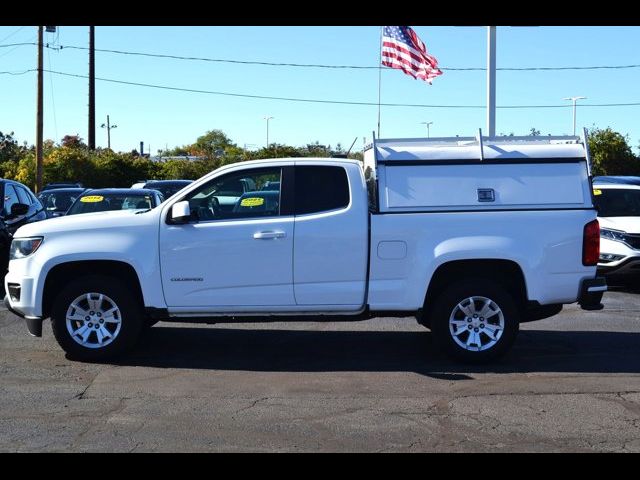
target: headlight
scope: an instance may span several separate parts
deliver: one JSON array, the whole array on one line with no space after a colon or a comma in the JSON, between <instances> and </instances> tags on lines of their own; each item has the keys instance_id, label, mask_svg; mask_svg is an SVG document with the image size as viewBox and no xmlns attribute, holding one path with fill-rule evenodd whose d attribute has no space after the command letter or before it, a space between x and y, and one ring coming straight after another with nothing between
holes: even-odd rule
<instances>
[{"instance_id":1,"label":"headlight","mask_svg":"<svg viewBox=\"0 0 640 480\"><path fill-rule=\"evenodd\" d=\"M14 238L11 244L10 251L10 260L23 258L28 256L34 253L39 247L43 241L43 237L28 237L26 238Z\"/></svg>"},{"instance_id":2,"label":"headlight","mask_svg":"<svg viewBox=\"0 0 640 480\"><path fill-rule=\"evenodd\" d=\"M625 242L626 240L626 233L621 231L612 230L604 228L600 228L600 235L601 237L616 241Z\"/></svg>"}]
</instances>

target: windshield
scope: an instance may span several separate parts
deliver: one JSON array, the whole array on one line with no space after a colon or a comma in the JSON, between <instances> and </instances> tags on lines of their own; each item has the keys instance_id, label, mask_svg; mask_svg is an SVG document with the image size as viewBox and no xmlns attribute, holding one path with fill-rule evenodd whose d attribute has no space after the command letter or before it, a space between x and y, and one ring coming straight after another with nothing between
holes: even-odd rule
<instances>
[{"instance_id":1,"label":"windshield","mask_svg":"<svg viewBox=\"0 0 640 480\"><path fill-rule=\"evenodd\" d=\"M38 197L45 208L49 212L54 211L61 212L59 211L65 212L81 194L81 192L61 192L54 190L48 192L44 192Z\"/></svg>"},{"instance_id":2,"label":"windshield","mask_svg":"<svg viewBox=\"0 0 640 480\"><path fill-rule=\"evenodd\" d=\"M624 188L618 189L609 189L594 187L594 197L596 206L598 209L598 216L603 217L617 217L640 216L640 189L628 189Z\"/></svg>"},{"instance_id":3,"label":"windshield","mask_svg":"<svg viewBox=\"0 0 640 480\"><path fill-rule=\"evenodd\" d=\"M153 203L150 195L105 194L93 193L80 197L68 211L67 215L107 211L134 209L149 209L153 208Z\"/></svg>"}]
</instances>

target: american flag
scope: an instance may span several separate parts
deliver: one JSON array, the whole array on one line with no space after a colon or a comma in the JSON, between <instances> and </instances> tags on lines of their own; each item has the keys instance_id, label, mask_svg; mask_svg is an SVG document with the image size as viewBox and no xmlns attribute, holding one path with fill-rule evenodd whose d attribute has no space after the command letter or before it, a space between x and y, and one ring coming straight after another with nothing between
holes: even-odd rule
<instances>
[{"instance_id":1,"label":"american flag","mask_svg":"<svg viewBox=\"0 0 640 480\"><path fill-rule=\"evenodd\" d=\"M409 75L417 79L426 80L430 85L434 78L442 74L442 71L438 69L436 59L427 53L425 44L419 38L412 28L408 26L384 26L382 37L382 65L393 68L400 69Z\"/></svg>"}]
</instances>

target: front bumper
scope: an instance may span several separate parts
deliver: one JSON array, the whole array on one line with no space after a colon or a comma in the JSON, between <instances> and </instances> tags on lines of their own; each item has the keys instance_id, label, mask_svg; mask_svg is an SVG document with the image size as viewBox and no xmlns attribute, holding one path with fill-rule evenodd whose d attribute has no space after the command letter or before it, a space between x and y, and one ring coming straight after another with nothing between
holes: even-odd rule
<instances>
[{"instance_id":1,"label":"front bumper","mask_svg":"<svg viewBox=\"0 0 640 480\"><path fill-rule=\"evenodd\" d=\"M597 267L597 273L605 276L609 275L632 276L632 275L636 276L640 275L640 256L631 256L633 257L628 257L612 264L603 263L599 263Z\"/></svg>"},{"instance_id":2,"label":"front bumper","mask_svg":"<svg viewBox=\"0 0 640 480\"><path fill-rule=\"evenodd\" d=\"M41 317L27 316L21 311L12 307L9 300L9 296L5 294L4 301L4 306L11 312L20 317L25 319L28 331L33 336L38 337L42 337L42 326L43 320Z\"/></svg>"},{"instance_id":3,"label":"front bumper","mask_svg":"<svg viewBox=\"0 0 640 480\"><path fill-rule=\"evenodd\" d=\"M600 239L600 249L601 259L598 263L597 268L597 274L607 276L612 275L619 276L640 275L640 250L635 249L626 243L620 241L616 241L602 237ZM615 256L618 260L603 261L602 257L609 255Z\"/></svg>"},{"instance_id":4,"label":"front bumper","mask_svg":"<svg viewBox=\"0 0 640 480\"><path fill-rule=\"evenodd\" d=\"M607 285L604 277L595 277L597 278L583 280L580 289L580 293L578 298L578 302L582 309L587 310L600 310L604 307L601 302L604 292L607 291Z\"/></svg>"}]
</instances>

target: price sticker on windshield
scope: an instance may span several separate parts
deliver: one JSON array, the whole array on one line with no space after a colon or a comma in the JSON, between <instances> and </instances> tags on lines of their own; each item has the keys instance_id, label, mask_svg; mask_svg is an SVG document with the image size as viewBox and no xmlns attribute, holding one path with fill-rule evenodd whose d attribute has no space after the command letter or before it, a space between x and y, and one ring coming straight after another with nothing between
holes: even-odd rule
<instances>
[{"instance_id":1,"label":"price sticker on windshield","mask_svg":"<svg viewBox=\"0 0 640 480\"><path fill-rule=\"evenodd\" d=\"M251 207L260 206L264 204L264 198L258 197L254 197L250 198L246 198L241 201L241 206L246 207Z\"/></svg>"},{"instance_id":2,"label":"price sticker on windshield","mask_svg":"<svg viewBox=\"0 0 640 480\"><path fill-rule=\"evenodd\" d=\"M603 192L599 189L594 189L593 192L595 196L603 194L601 193Z\"/></svg>"},{"instance_id":3,"label":"price sticker on windshield","mask_svg":"<svg viewBox=\"0 0 640 480\"><path fill-rule=\"evenodd\" d=\"M87 203L93 203L100 202L104 200L104 196L95 195L91 195L89 196L81 197L80 202Z\"/></svg>"}]
</instances>

